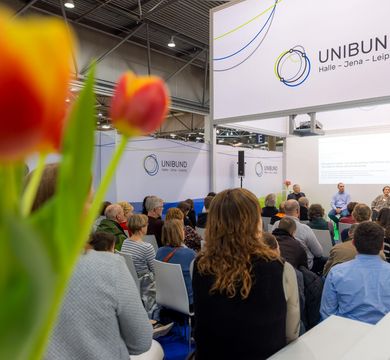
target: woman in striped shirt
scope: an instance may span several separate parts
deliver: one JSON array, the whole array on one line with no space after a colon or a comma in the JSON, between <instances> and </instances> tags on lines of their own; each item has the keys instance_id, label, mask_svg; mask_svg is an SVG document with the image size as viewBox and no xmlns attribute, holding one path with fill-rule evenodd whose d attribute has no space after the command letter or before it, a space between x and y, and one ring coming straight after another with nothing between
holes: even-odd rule
<instances>
[{"instance_id":1,"label":"woman in striped shirt","mask_svg":"<svg viewBox=\"0 0 390 360\"><path fill-rule=\"evenodd\" d=\"M156 300L156 294L154 276L154 266L153 261L155 257L155 251L152 245L143 241L143 238L147 231L148 223L148 216L141 214L135 214L130 217L128 223L128 227L132 234L130 238L125 240L122 245L121 251L131 255L140 283L140 287L141 297L149 317L153 318L153 312L157 309Z\"/></svg>"}]
</instances>

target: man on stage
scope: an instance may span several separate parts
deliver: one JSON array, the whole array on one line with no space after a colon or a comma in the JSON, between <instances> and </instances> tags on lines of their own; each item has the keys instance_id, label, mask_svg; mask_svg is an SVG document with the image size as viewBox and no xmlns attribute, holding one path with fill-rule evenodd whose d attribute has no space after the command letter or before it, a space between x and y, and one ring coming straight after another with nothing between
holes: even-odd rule
<instances>
[{"instance_id":1,"label":"man on stage","mask_svg":"<svg viewBox=\"0 0 390 360\"><path fill-rule=\"evenodd\" d=\"M338 188L338 192L332 197L331 206L332 208L328 214L329 218L333 220L334 222L338 223L340 217L348 216L349 214L347 207L348 203L352 200L349 194L345 192L345 186L344 184L340 182L337 186Z\"/></svg>"}]
</instances>

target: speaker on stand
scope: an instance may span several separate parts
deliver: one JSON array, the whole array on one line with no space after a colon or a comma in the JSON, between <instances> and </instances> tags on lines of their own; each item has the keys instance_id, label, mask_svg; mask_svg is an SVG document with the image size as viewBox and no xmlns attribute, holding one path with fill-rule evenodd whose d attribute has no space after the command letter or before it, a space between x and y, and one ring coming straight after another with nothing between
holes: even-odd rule
<instances>
[{"instance_id":1,"label":"speaker on stand","mask_svg":"<svg viewBox=\"0 0 390 360\"><path fill-rule=\"evenodd\" d=\"M238 151L238 175L240 178L241 189L242 187L243 178L245 175L245 153L242 149L242 151Z\"/></svg>"}]
</instances>

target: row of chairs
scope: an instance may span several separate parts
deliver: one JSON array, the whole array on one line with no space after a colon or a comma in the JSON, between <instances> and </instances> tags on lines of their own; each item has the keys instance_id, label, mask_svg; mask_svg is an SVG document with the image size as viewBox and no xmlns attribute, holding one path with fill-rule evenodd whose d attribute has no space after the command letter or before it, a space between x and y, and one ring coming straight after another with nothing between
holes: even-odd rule
<instances>
[{"instance_id":1,"label":"row of chairs","mask_svg":"<svg viewBox=\"0 0 390 360\"><path fill-rule=\"evenodd\" d=\"M166 308L174 310L188 316L188 335L187 333L189 352L191 348L191 318L194 314L190 310L188 295L182 271L180 264L175 264L154 260L156 291L156 300L158 304ZM127 266L136 284L139 291L140 291L140 284L134 264L131 255L123 252L118 252L125 260Z\"/></svg>"}]
</instances>

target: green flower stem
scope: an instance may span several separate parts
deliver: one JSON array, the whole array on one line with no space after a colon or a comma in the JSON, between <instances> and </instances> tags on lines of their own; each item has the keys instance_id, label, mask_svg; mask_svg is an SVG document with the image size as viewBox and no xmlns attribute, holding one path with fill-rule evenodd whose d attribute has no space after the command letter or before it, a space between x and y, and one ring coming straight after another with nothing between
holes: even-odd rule
<instances>
[{"instance_id":1,"label":"green flower stem","mask_svg":"<svg viewBox=\"0 0 390 360\"><path fill-rule=\"evenodd\" d=\"M31 180L28 185L23 195L21 203L21 209L22 217L26 217L30 214L33 203L42 177L45 166L47 155L46 153L39 154L38 163L36 168L33 173Z\"/></svg>"},{"instance_id":2,"label":"green flower stem","mask_svg":"<svg viewBox=\"0 0 390 360\"><path fill-rule=\"evenodd\" d=\"M7 164L2 168L4 176L4 180L2 185L5 190L3 193L4 199L4 203L7 207L9 211L15 212L18 206L19 201L17 188L16 183L16 175L15 173L16 169L14 164Z\"/></svg>"},{"instance_id":3,"label":"green flower stem","mask_svg":"<svg viewBox=\"0 0 390 360\"><path fill-rule=\"evenodd\" d=\"M95 194L91 207L88 212L87 216L82 226L80 233L78 244L84 244L89 235L93 224L100 210L103 201L117 167L126 147L129 138L128 136L122 135L121 141L119 145L116 149L102 180Z\"/></svg>"}]
</instances>

